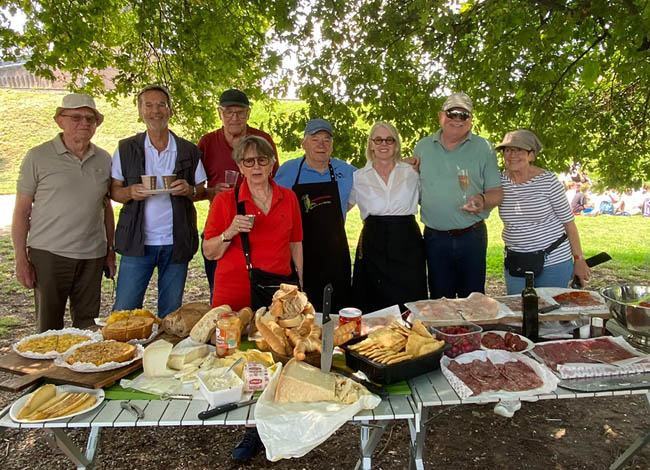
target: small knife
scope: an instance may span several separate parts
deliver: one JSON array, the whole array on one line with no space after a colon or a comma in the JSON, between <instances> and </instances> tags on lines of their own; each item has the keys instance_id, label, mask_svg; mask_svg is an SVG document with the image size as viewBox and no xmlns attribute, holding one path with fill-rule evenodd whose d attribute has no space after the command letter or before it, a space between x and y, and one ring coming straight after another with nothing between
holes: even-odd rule
<instances>
[{"instance_id":1,"label":"small knife","mask_svg":"<svg viewBox=\"0 0 650 470\"><path fill-rule=\"evenodd\" d=\"M342 375L362 385L370 392L383 398L388 398L389 392L385 390L380 386L366 380L364 380L345 370L337 367L333 367L332 370L334 372Z\"/></svg>"},{"instance_id":2,"label":"small knife","mask_svg":"<svg viewBox=\"0 0 650 470\"><path fill-rule=\"evenodd\" d=\"M334 324L330 317L331 301L331 296L333 289L331 284L329 284L324 287L323 299L322 328L321 339L322 343L321 354L321 372L329 373L331 368L334 344L333 344Z\"/></svg>"},{"instance_id":3,"label":"small knife","mask_svg":"<svg viewBox=\"0 0 650 470\"><path fill-rule=\"evenodd\" d=\"M545 307L539 309L538 312L539 314L543 314L548 313L555 310L560 308L562 306L559 304L552 304Z\"/></svg>"},{"instance_id":4,"label":"small knife","mask_svg":"<svg viewBox=\"0 0 650 470\"><path fill-rule=\"evenodd\" d=\"M605 252L602 252L598 254L586 259L585 261L588 267L593 267L612 259L610 255ZM571 283L571 288L578 289L582 288L580 279L575 275Z\"/></svg>"},{"instance_id":5,"label":"small knife","mask_svg":"<svg viewBox=\"0 0 650 470\"><path fill-rule=\"evenodd\" d=\"M198 418L202 420L205 420L223 413L245 406L253 404L257 402L257 398L256 398L242 402L236 402L230 403L213 408L199 413Z\"/></svg>"}]
</instances>

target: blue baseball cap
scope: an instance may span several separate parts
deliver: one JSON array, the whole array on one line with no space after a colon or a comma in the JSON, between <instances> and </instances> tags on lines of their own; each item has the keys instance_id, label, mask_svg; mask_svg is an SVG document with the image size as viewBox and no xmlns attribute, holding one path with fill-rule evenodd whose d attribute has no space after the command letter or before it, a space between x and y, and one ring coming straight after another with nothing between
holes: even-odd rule
<instances>
[{"instance_id":1,"label":"blue baseball cap","mask_svg":"<svg viewBox=\"0 0 650 470\"><path fill-rule=\"evenodd\" d=\"M305 138L308 135L312 135L320 131L326 131L332 136L334 135L334 131L331 125L327 120L321 119L312 119L307 123L304 134Z\"/></svg>"}]
</instances>

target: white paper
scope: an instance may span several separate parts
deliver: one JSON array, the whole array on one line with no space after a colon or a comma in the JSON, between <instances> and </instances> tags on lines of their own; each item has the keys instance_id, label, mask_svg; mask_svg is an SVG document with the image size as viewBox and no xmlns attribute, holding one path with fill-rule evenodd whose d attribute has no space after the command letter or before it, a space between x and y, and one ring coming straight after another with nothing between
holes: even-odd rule
<instances>
[{"instance_id":1,"label":"white paper","mask_svg":"<svg viewBox=\"0 0 650 470\"><path fill-rule=\"evenodd\" d=\"M267 460L276 461L285 458L301 457L319 445L356 414L363 409L374 409L382 401L377 395L364 395L356 402L350 405L328 402L276 404L274 400L276 387L282 369L281 365L272 377L270 383L262 393L254 410L254 415L260 437L265 446Z\"/></svg>"},{"instance_id":2,"label":"white paper","mask_svg":"<svg viewBox=\"0 0 650 470\"><path fill-rule=\"evenodd\" d=\"M551 287L536 288L536 292L541 296L550 297L569 292L579 291L588 292L600 302L600 304L591 306L566 306L562 305L559 310L551 313L588 311L591 313L605 313L609 312L604 299L598 291L588 291L580 289L561 288Z\"/></svg>"},{"instance_id":3,"label":"white paper","mask_svg":"<svg viewBox=\"0 0 650 470\"><path fill-rule=\"evenodd\" d=\"M99 341L103 339L101 332L87 330L83 330L75 328L66 328L59 330L48 330L42 333L31 335L24 338L13 345L14 352L23 357L33 359L53 359L60 356L66 352L61 353L56 351L51 351L43 353L39 353L27 351L22 352L18 350L18 346L27 341L36 338L68 334L77 335L85 335L90 337L90 340L78 344L73 346L81 345Z\"/></svg>"}]
</instances>

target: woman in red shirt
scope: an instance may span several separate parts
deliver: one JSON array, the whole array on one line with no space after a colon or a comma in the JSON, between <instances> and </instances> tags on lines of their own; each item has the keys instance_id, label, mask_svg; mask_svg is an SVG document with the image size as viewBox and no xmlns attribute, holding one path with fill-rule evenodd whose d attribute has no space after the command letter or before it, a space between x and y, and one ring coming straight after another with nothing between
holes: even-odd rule
<instances>
[{"instance_id":1,"label":"woman in red shirt","mask_svg":"<svg viewBox=\"0 0 650 470\"><path fill-rule=\"evenodd\" d=\"M247 215L238 215L234 189L218 194L212 202L206 223L203 250L207 259L219 260L215 274L214 293L212 299L212 306L227 304L235 311L251 304L250 285L245 258L239 233L249 232L251 260L252 266L267 272L288 276L291 272L292 260L302 286L303 263L302 250L302 222L297 199L293 191L275 184L271 177L275 156L272 148L265 139L251 135L243 139L234 149L233 157L245 179L239 189L239 200L244 202ZM247 218L249 214L255 215L254 223Z\"/></svg>"}]
</instances>

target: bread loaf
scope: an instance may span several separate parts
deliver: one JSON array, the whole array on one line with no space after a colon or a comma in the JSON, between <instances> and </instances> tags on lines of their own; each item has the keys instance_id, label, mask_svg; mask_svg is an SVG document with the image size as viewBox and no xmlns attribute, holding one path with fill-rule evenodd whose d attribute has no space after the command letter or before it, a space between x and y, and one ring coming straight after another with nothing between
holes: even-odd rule
<instances>
[{"instance_id":1,"label":"bread loaf","mask_svg":"<svg viewBox=\"0 0 650 470\"><path fill-rule=\"evenodd\" d=\"M335 401L336 397L336 381L333 375L324 373L319 369L304 362L291 359L284 367L278 381L276 389L275 398L276 403L312 402L325 401Z\"/></svg>"},{"instance_id":2,"label":"bread loaf","mask_svg":"<svg viewBox=\"0 0 650 470\"><path fill-rule=\"evenodd\" d=\"M227 305L223 305L212 309L203 315L203 316L193 327L190 332L190 338L194 341L202 343L207 343L214 332L216 327L215 323L220 313L226 313L233 310Z\"/></svg>"},{"instance_id":3,"label":"bread loaf","mask_svg":"<svg viewBox=\"0 0 650 470\"><path fill-rule=\"evenodd\" d=\"M162 327L164 331L172 335L184 338L190 335L191 330L196 324L211 308L210 304L203 302L192 302L183 305L177 310L171 313L164 318L162 322Z\"/></svg>"},{"instance_id":4,"label":"bread loaf","mask_svg":"<svg viewBox=\"0 0 650 470\"><path fill-rule=\"evenodd\" d=\"M154 321L151 317L131 316L124 320L120 320L107 325L101 329L104 339L125 342L134 339L146 339L151 335Z\"/></svg>"}]
</instances>

